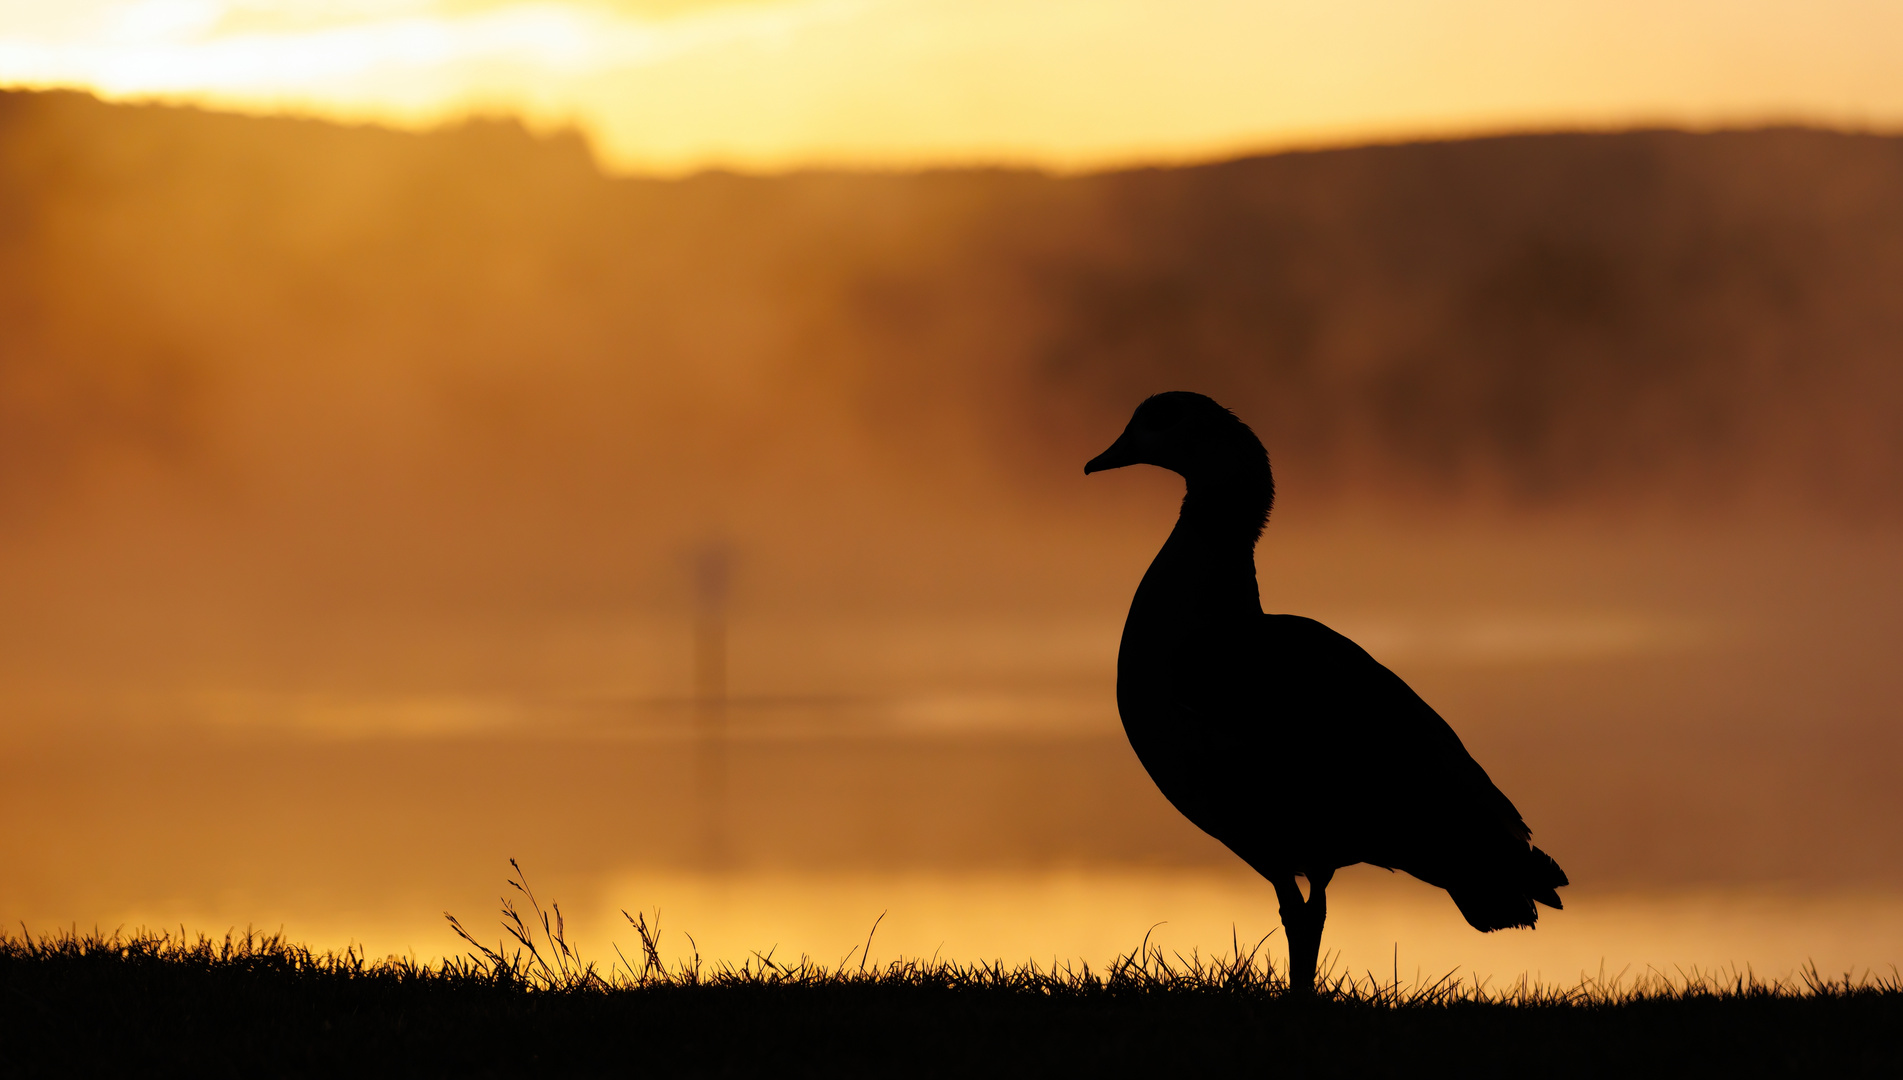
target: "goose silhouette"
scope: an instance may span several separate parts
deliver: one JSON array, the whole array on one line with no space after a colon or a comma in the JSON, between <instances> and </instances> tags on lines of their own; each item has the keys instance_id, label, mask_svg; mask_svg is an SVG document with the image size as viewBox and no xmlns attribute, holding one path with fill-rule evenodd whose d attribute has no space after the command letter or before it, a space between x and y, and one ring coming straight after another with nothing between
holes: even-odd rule
<instances>
[{"instance_id":1,"label":"goose silhouette","mask_svg":"<svg viewBox=\"0 0 1903 1080\"><path fill-rule=\"evenodd\" d=\"M1403 871L1447 891L1467 921L1481 932L1536 924L1535 902L1561 908L1556 889L1569 881L1555 861L1530 843L1530 829L1444 720L1404 682L1353 642L1311 618L1262 612L1253 555L1272 506L1274 487L1267 451L1248 426L1208 396L1169 391L1144 400L1114 444L1084 467L1086 474L1143 463L1180 473L1187 487L1178 522L1137 587L1120 644L1117 685L1119 711L1132 748L1165 797L1194 824L1224 844L1275 887L1288 946L1290 988L1312 993L1326 908L1326 887L1337 869L1360 862Z\"/></svg>"}]
</instances>

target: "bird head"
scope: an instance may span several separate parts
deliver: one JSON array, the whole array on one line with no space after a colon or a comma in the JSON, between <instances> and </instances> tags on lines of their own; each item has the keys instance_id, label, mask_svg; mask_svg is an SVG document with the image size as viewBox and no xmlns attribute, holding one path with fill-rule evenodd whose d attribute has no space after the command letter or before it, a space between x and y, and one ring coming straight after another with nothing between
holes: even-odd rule
<instances>
[{"instance_id":1,"label":"bird head","mask_svg":"<svg viewBox=\"0 0 1903 1080\"><path fill-rule=\"evenodd\" d=\"M1175 471L1187 479L1217 471L1228 471L1238 465L1266 464L1266 453L1252 431L1233 413L1205 395L1183 391L1154 394L1139 405L1121 436L1107 449L1084 466L1086 474L1138 464L1148 464Z\"/></svg>"},{"instance_id":2,"label":"bird head","mask_svg":"<svg viewBox=\"0 0 1903 1080\"><path fill-rule=\"evenodd\" d=\"M1248 426L1227 409L1203 394L1179 391L1156 394L1140 403L1121 436L1107 449L1084 466L1086 474L1140 464L1153 465L1176 472L1186 480L1192 500L1212 497L1246 511L1258 533L1274 499L1274 486L1266 450Z\"/></svg>"}]
</instances>

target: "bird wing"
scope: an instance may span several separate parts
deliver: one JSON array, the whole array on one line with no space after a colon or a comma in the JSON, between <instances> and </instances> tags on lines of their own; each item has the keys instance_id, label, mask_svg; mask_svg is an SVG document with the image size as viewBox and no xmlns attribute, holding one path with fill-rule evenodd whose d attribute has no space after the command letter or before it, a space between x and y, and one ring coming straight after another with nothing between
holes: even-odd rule
<instances>
[{"instance_id":1,"label":"bird wing","mask_svg":"<svg viewBox=\"0 0 1903 1080\"><path fill-rule=\"evenodd\" d=\"M1435 847L1436 836L1488 834L1523 846L1530 834L1520 814L1466 749L1455 732L1410 686L1351 640L1313 619L1290 615L1264 615L1256 648L1255 678L1270 691L1255 696L1271 714L1263 718L1265 733L1311 765L1308 775L1290 778L1295 797L1332 809L1314 827L1369 862L1391 867L1419 861L1421 846Z\"/></svg>"}]
</instances>

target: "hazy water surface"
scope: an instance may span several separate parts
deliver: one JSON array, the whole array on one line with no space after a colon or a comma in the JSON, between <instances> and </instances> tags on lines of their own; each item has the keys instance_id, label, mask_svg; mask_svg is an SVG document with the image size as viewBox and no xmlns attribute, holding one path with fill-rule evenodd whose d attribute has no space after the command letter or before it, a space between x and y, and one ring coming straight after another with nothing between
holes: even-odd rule
<instances>
[{"instance_id":1,"label":"hazy water surface","mask_svg":"<svg viewBox=\"0 0 1903 1080\"><path fill-rule=\"evenodd\" d=\"M1252 875L1238 871L1076 868L1033 872L697 873L631 868L601 879L531 880L543 902L557 901L584 956L609 964L639 944L622 911L661 916L663 952L682 962L696 949L705 961L745 962L757 952L787 961L807 955L826 965L856 963L870 933L874 964L902 957L1102 965L1147 940L1175 954L1224 955L1261 944L1279 967L1285 959L1272 889ZM1788 980L1813 963L1825 975L1889 973L1903 956L1903 893L1868 891L1820 895L1765 889L1717 889L1619 893L1570 890L1565 912L1544 912L1538 929L1480 934L1467 928L1442 892L1368 867L1340 874L1332 890L1325 943L1338 972L1431 982L1447 974L1502 983L1526 975L1549 984L1571 985L1583 977L1732 971ZM265 901L240 894L207 900L110 907L99 912L101 926L279 930L313 946L432 958L466 949L431 906L442 894L419 890L375 905ZM504 942L493 897L520 895L499 887L483 901L453 912L492 948Z\"/></svg>"}]
</instances>

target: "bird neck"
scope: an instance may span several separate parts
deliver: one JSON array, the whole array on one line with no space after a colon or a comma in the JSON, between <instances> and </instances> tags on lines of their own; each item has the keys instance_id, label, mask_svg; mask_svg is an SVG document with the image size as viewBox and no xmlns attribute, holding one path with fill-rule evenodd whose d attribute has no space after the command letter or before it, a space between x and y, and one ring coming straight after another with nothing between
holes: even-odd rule
<instances>
[{"instance_id":1,"label":"bird neck","mask_svg":"<svg viewBox=\"0 0 1903 1080\"><path fill-rule=\"evenodd\" d=\"M1139 587L1136 608L1156 617L1192 619L1200 623L1258 616L1262 613L1253 553L1268 512L1272 491L1264 468L1262 477L1193 475L1186 478L1187 490L1178 522Z\"/></svg>"},{"instance_id":2,"label":"bird neck","mask_svg":"<svg viewBox=\"0 0 1903 1080\"><path fill-rule=\"evenodd\" d=\"M1273 481L1264 459L1221 470L1196 470L1185 475L1186 491L1179 518L1178 529L1188 528L1207 543L1241 547L1251 554L1266 524L1274 497Z\"/></svg>"}]
</instances>

